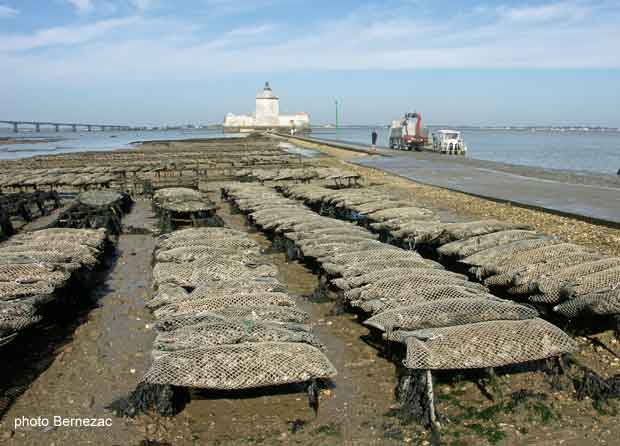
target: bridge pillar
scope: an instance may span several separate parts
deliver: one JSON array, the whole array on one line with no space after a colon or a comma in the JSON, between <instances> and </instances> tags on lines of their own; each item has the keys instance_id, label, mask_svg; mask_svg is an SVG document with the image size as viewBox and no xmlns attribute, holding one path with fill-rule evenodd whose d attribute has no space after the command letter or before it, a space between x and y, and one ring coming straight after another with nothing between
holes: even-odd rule
<instances>
[{"instance_id":1,"label":"bridge pillar","mask_svg":"<svg viewBox=\"0 0 620 446\"><path fill-rule=\"evenodd\" d=\"M59 125L57 124L55 124L55 132L59 132Z\"/></svg>"},{"instance_id":2,"label":"bridge pillar","mask_svg":"<svg viewBox=\"0 0 620 446\"><path fill-rule=\"evenodd\" d=\"M14 133L18 133L19 129L18 131L18 123L13 123L13 131Z\"/></svg>"},{"instance_id":3,"label":"bridge pillar","mask_svg":"<svg viewBox=\"0 0 620 446\"><path fill-rule=\"evenodd\" d=\"M91 132L92 131L92 127L93 126L89 125L87 127L88 132Z\"/></svg>"},{"instance_id":4,"label":"bridge pillar","mask_svg":"<svg viewBox=\"0 0 620 446\"><path fill-rule=\"evenodd\" d=\"M77 125L73 124L72 126L72 130L73 132L77 132Z\"/></svg>"},{"instance_id":5,"label":"bridge pillar","mask_svg":"<svg viewBox=\"0 0 620 446\"><path fill-rule=\"evenodd\" d=\"M40 125L41 124L37 123L35 125L35 130L36 132L40 132Z\"/></svg>"}]
</instances>

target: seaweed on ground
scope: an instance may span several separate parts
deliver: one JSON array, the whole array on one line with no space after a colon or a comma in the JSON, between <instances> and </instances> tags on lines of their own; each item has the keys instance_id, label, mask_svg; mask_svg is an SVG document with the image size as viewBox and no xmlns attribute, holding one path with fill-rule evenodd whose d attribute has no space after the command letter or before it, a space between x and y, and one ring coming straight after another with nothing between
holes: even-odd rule
<instances>
[{"instance_id":1,"label":"seaweed on ground","mask_svg":"<svg viewBox=\"0 0 620 446\"><path fill-rule=\"evenodd\" d=\"M118 416L127 417L132 418L142 413L146 414L154 412L162 416L173 416L179 413L183 409L190 398L187 389L169 385L153 384L141 382L127 397L120 397L105 408L111 410Z\"/></svg>"},{"instance_id":2,"label":"seaweed on ground","mask_svg":"<svg viewBox=\"0 0 620 446\"><path fill-rule=\"evenodd\" d=\"M415 420L419 421L426 427L431 426L431 416L430 407L427 390L426 373L422 370L416 370L406 369L401 372L395 392L395 396L397 400L401 405L400 419L405 423L409 423Z\"/></svg>"}]
</instances>

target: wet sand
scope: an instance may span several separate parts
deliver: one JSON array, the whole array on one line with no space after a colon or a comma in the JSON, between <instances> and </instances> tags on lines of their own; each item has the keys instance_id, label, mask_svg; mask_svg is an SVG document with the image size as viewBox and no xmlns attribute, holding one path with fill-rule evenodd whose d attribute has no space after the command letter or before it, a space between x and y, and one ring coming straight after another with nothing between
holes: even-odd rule
<instances>
[{"instance_id":1,"label":"wet sand","mask_svg":"<svg viewBox=\"0 0 620 446\"><path fill-rule=\"evenodd\" d=\"M150 314L144 307L145 296L150 286L151 258L155 239L150 235L120 235L116 253L99 275L101 281L95 288L85 287L80 298L89 303L79 315L67 314L67 320L61 320L48 328L49 344L41 346L48 350L43 352L39 361L31 357L26 364L15 364L16 375L22 367L41 368L41 373L35 376L30 386L17 400L2 419L2 435L7 444L26 445L138 444L144 437L137 422L114 417L105 408L113 399L126 394L134 388L147 367L154 333L148 326ZM104 428L78 428L58 427L14 429L14 421L17 417L48 417L53 422L54 415L69 418L112 418L112 426ZM29 345L26 354L33 354L33 349Z\"/></svg>"},{"instance_id":2,"label":"wet sand","mask_svg":"<svg viewBox=\"0 0 620 446\"><path fill-rule=\"evenodd\" d=\"M22 138L4 137L0 137L0 146L7 145L33 144L42 143L47 143L60 141L65 138Z\"/></svg>"}]
</instances>

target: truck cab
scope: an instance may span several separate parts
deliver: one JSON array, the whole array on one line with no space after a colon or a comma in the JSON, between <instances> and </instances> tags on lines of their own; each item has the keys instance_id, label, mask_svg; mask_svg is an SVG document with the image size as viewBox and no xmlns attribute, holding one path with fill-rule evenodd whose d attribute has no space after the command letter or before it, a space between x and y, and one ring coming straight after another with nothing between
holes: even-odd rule
<instances>
[{"instance_id":1,"label":"truck cab","mask_svg":"<svg viewBox=\"0 0 620 446\"><path fill-rule=\"evenodd\" d=\"M428 139L426 131L422 128L421 117L420 113L415 112L405 114L403 118L393 121L390 128L389 147L393 149L404 150L422 150Z\"/></svg>"}]
</instances>

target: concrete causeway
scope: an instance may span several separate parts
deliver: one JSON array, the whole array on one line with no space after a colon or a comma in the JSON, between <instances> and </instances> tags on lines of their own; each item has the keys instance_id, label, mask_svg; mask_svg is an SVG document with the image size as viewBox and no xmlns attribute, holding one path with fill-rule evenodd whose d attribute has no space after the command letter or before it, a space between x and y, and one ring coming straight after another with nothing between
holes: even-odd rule
<instances>
[{"instance_id":1,"label":"concrete causeway","mask_svg":"<svg viewBox=\"0 0 620 446\"><path fill-rule=\"evenodd\" d=\"M561 171L526 167L427 152L402 152L381 147L373 153L389 156L377 156L362 158L352 158L350 162L364 166L376 168L421 183L466 193L485 198L548 211L559 214L616 227L620 227L620 178L611 175ZM369 145L313 139L307 139L315 142L345 148L349 146L357 151L372 153Z\"/></svg>"}]
</instances>

